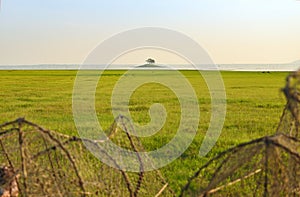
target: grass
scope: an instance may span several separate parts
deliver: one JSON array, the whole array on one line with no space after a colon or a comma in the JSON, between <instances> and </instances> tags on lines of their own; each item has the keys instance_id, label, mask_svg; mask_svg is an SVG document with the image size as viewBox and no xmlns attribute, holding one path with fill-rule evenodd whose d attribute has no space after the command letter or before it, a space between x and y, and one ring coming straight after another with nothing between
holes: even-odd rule
<instances>
[{"instance_id":1,"label":"grass","mask_svg":"<svg viewBox=\"0 0 300 197\"><path fill-rule=\"evenodd\" d=\"M209 125L210 117L210 95L205 83L200 74L195 71L181 71L193 86L198 97L201 115L196 137L191 145L185 153L175 161L161 170L173 189L178 192L187 179L200 165L218 153L239 143L274 133L276 128L286 100L280 90L284 85L287 73L277 72L271 73L249 72L221 72L225 84L227 97L227 114L221 136L213 149L204 159L198 155L202 140ZM0 123L23 117L46 128L70 135L78 135L73 121L72 108L72 94L76 71L0 71ZM148 110L153 103L158 102L164 105L168 114L168 118L162 130L153 136L141 140L146 150L155 150L171 140L176 133L180 118L179 103L174 93L164 86L152 83L148 83L140 87L132 94L130 102L130 110L135 121L142 125L150 121ZM116 81L123 75L124 71L105 71L102 76L97 88L95 104L99 121L103 128L108 128L113 121L110 103L111 94Z\"/></svg>"}]
</instances>

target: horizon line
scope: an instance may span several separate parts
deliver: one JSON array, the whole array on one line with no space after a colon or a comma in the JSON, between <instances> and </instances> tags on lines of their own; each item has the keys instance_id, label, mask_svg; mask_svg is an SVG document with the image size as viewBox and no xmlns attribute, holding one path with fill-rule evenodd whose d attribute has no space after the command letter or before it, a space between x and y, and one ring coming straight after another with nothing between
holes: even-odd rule
<instances>
[{"instance_id":1,"label":"horizon line","mask_svg":"<svg viewBox=\"0 0 300 197\"><path fill-rule=\"evenodd\" d=\"M26 64L0 64L0 66L41 66L45 65L46 66L51 65L55 66L64 65L72 66L71 65L75 66L86 65L94 65L92 66L101 65L111 65L118 66L116 65L137 66L146 65L145 63L143 64L130 63L118 64L113 63L111 64L102 63L92 64L73 63L42 63L28 64L24 63ZM296 64L300 65L300 61L294 61L296 62L282 63L215 63L211 64L201 63L195 65L265 65L263 66L270 65L296 65ZM193 64L182 64L178 63L174 64L162 64L156 63L153 65L159 65L163 66L174 65L179 66L177 65L184 66L189 66Z\"/></svg>"}]
</instances>

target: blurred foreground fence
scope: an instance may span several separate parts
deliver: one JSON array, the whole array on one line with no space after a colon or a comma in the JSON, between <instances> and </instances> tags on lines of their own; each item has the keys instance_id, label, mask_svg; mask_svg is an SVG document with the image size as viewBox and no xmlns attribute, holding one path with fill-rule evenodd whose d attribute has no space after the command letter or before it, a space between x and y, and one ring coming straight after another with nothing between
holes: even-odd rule
<instances>
[{"instance_id":1,"label":"blurred foreground fence","mask_svg":"<svg viewBox=\"0 0 300 197\"><path fill-rule=\"evenodd\" d=\"M43 128L24 119L20 119L0 125L0 163L2 167L0 171L0 196L4 197L17 196L133 196L176 196L158 170L150 172L129 173L118 169L118 163L107 155L107 159L111 159L116 168L109 167L98 160L87 150L83 143L87 143L93 146L95 150L105 152L100 145L101 141L96 141L66 136ZM300 72L295 72L288 76L286 85L283 89L287 102L277 130L272 136L267 136L244 143L223 152L198 169L187 181L180 192L179 196L300 196L300 143L299 136L300 114ZM110 131L107 135L112 141L118 145L136 152L143 151L143 147L138 138L133 136L126 132L118 132L118 123L123 120L120 116L112 126ZM141 170L144 164L140 162Z\"/></svg>"},{"instance_id":2,"label":"blurred foreground fence","mask_svg":"<svg viewBox=\"0 0 300 197\"><path fill-rule=\"evenodd\" d=\"M0 183L1 191L0 196L15 196L19 193L20 196L157 196L161 195L168 196L173 196L175 195L161 175L159 171L133 173L120 170L108 166L102 163L91 154L86 148L83 143L87 143L92 146L98 151L103 151L98 141L94 141L73 137L66 136L52 131L46 130L35 124L23 119L17 120L0 125L0 163L2 167L0 171ZM141 146L136 138L128 134L117 138L115 143L119 143L128 148L137 151L142 151L136 149ZM112 126L109 137L113 138L119 134L116 133L117 125L117 121ZM118 167L117 161L112 161Z\"/></svg>"},{"instance_id":3,"label":"blurred foreground fence","mask_svg":"<svg viewBox=\"0 0 300 197\"><path fill-rule=\"evenodd\" d=\"M181 196L240 196L296 196L300 194L300 140L283 134L276 134L276 135L261 138L239 145L220 154L203 166L189 179L188 183L182 190Z\"/></svg>"},{"instance_id":4,"label":"blurred foreground fence","mask_svg":"<svg viewBox=\"0 0 300 197\"><path fill-rule=\"evenodd\" d=\"M287 103L283 113L277 130L273 136L267 136L245 143L239 145L223 152L198 169L182 189L180 196L272 196L300 196L300 140L299 136L300 116L300 70L289 75L286 80L286 86L282 89L287 99Z\"/></svg>"}]
</instances>

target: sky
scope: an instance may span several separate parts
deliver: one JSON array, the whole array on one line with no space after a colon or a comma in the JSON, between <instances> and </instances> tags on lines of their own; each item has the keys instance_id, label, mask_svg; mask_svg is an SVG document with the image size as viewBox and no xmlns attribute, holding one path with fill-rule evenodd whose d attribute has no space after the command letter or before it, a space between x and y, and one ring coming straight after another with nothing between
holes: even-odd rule
<instances>
[{"instance_id":1,"label":"sky","mask_svg":"<svg viewBox=\"0 0 300 197\"><path fill-rule=\"evenodd\" d=\"M159 27L171 29L185 34L201 45L207 52L216 64L233 64L286 63L300 60L300 1L294 0L1 0L0 23L0 65L33 64L81 64L92 50L103 41L116 34L131 29L143 27ZM155 58L158 62L171 63L181 63L180 58L176 59L172 55L156 50L131 53L116 62L126 64L142 62L149 57Z\"/></svg>"}]
</instances>

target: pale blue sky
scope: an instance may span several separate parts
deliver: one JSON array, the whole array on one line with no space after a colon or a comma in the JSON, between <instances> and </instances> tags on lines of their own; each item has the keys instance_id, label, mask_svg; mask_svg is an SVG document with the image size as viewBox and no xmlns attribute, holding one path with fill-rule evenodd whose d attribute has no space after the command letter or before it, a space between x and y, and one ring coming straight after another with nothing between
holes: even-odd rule
<instances>
[{"instance_id":1,"label":"pale blue sky","mask_svg":"<svg viewBox=\"0 0 300 197\"><path fill-rule=\"evenodd\" d=\"M2 6L0 14L0 64L30 64L53 63L81 63L93 48L103 40L115 34L129 29L148 26L163 27L179 31L189 36L203 46L208 52L216 63L279 63L295 61L300 58L300 1L292 0L111 0L107 1L101 0L1 0ZM127 59L125 63L136 61ZM163 62L168 62L167 55Z\"/></svg>"}]
</instances>

